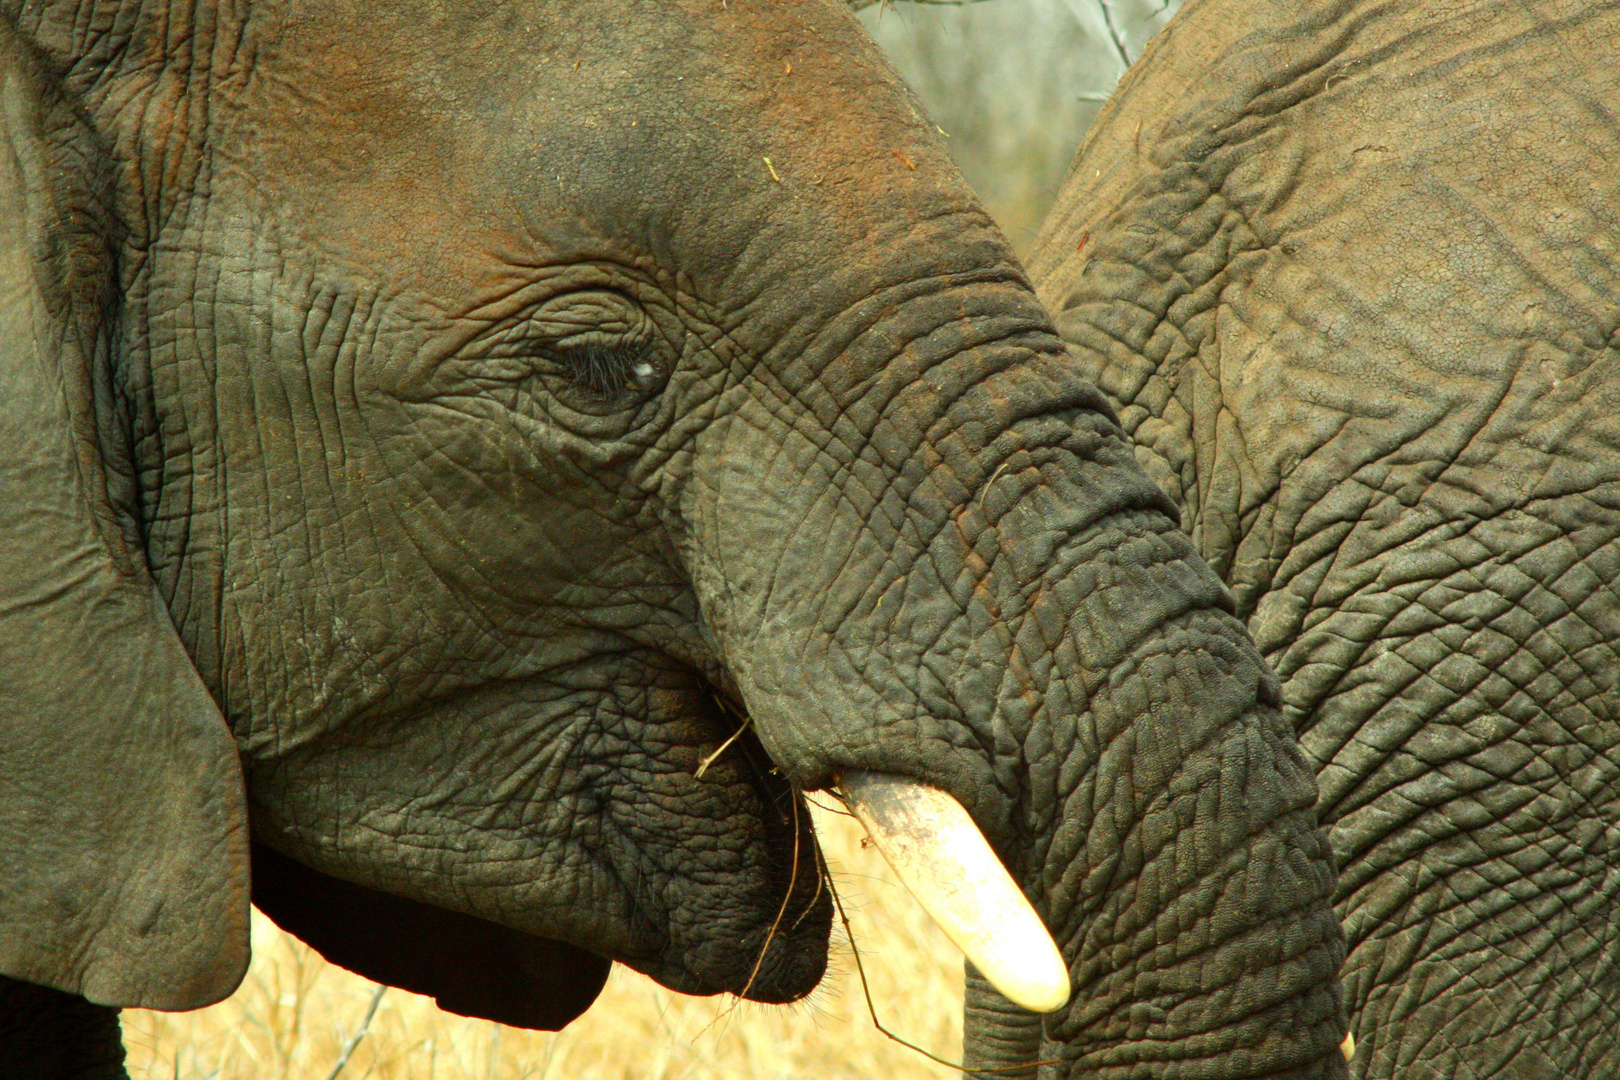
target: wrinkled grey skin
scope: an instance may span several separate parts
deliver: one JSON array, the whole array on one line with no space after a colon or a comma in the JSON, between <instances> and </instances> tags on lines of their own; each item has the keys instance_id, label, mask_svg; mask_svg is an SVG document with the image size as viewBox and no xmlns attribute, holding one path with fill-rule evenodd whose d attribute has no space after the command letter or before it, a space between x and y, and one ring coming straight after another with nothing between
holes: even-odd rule
<instances>
[{"instance_id":1,"label":"wrinkled grey skin","mask_svg":"<svg viewBox=\"0 0 1620 1080\"><path fill-rule=\"evenodd\" d=\"M1320 805L1341 868L1336 901L1349 941L1345 986L1359 1048L1354 1077L1604 1078L1620 1075L1620 347L1620 65L1620 6L1594 3L1311 3L1198 0L1180 14L1123 86L1083 153L1045 233L1033 271L1076 358L1111 398L1146 470L1178 502L1199 549L1230 586L1258 646L1281 675L1283 708L1319 770Z\"/></svg>"},{"instance_id":2,"label":"wrinkled grey skin","mask_svg":"<svg viewBox=\"0 0 1620 1080\"><path fill-rule=\"evenodd\" d=\"M0 782L0 973L80 995L100 1008L195 1007L230 992L245 963L248 888L274 917L356 971L435 995L449 1008L536 1027L560 1027L589 1004L614 960L684 991L792 1000L820 979L831 912L798 790L824 789L852 767L905 775L948 789L969 808L1053 929L1076 981L1073 1004L1044 1020L1043 1047L1061 1077L1341 1077L1340 934L1314 783L1258 654L1093 387L1080 377L1006 245L949 165L939 139L843 8L830 0L633 0L490 4L297 2L173 6L8 0L4 137L31 180L6 186L2 420L16 453L0 459ZM101 161L121 232L73 188L87 160ZM747 716L752 732L695 775ZM71 1040L74 1010L38 1001Z\"/></svg>"}]
</instances>

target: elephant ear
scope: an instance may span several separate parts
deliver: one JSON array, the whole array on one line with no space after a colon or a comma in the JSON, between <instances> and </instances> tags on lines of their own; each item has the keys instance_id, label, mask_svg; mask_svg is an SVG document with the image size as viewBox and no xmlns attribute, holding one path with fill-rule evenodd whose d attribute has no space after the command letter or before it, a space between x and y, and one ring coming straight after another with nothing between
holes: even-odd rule
<instances>
[{"instance_id":1,"label":"elephant ear","mask_svg":"<svg viewBox=\"0 0 1620 1080\"><path fill-rule=\"evenodd\" d=\"M236 987L248 961L248 859L242 777L230 732L182 646L133 535L114 509L97 432L107 430L106 342L112 278L105 179L98 179L96 142L35 58L0 15L0 974L79 994L98 1004L190 1009L219 999Z\"/></svg>"}]
</instances>

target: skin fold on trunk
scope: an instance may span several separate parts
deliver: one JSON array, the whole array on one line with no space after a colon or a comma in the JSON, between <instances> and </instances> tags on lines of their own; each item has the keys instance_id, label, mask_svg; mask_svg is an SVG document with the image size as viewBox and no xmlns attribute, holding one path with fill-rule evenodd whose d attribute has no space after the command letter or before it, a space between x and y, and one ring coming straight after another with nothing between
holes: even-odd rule
<instances>
[{"instance_id":1,"label":"skin fold on trunk","mask_svg":"<svg viewBox=\"0 0 1620 1080\"><path fill-rule=\"evenodd\" d=\"M977 970L969 960L964 962L964 1014L962 1060L964 1075L968 1077L1006 1077L1012 1080L1031 1080L1036 1076L1042 1037L1041 1016L1015 1005L998 992Z\"/></svg>"}]
</instances>

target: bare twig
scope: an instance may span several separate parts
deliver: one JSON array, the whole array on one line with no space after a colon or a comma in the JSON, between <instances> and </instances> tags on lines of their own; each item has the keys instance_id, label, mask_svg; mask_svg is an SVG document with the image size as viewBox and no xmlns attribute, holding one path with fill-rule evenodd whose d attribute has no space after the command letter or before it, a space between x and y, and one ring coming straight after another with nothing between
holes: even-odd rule
<instances>
[{"instance_id":1,"label":"bare twig","mask_svg":"<svg viewBox=\"0 0 1620 1080\"><path fill-rule=\"evenodd\" d=\"M826 813L838 815L852 818L855 816L842 806L836 807L826 805L810 797L810 793L806 792L805 795L807 801L818 809Z\"/></svg>"},{"instance_id":2,"label":"bare twig","mask_svg":"<svg viewBox=\"0 0 1620 1080\"><path fill-rule=\"evenodd\" d=\"M843 925L871 1019L877 1030L890 1039L937 1063L962 1072L968 1077L988 1076L1002 1073L1023 1072L1043 1066L1061 1064L1056 1060L1042 1060L1020 1065L969 1070L961 1064L940 1057L890 1031L878 1018L858 947L855 941L851 925L829 871L817 845L817 857L840 921Z\"/></svg>"},{"instance_id":3,"label":"bare twig","mask_svg":"<svg viewBox=\"0 0 1620 1080\"><path fill-rule=\"evenodd\" d=\"M1104 23L1123 69L1129 69L1132 63L1124 38L1115 21L1113 11L1107 0L1095 0L1101 13Z\"/></svg>"},{"instance_id":4,"label":"bare twig","mask_svg":"<svg viewBox=\"0 0 1620 1080\"><path fill-rule=\"evenodd\" d=\"M369 1031L369 1026L387 989L387 985L379 984L371 997L369 1006L359 1027L347 1041L338 1059L326 1080L335 1080L341 1074L348 1063L353 1052Z\"/></svg>"},{"instance_id":5,"label":"bare twig","mask_svg":"<svg viewBox=\"0 0 1620 1080\"><path fill-rule=\"evenodd\" d=\"M707 770L752 724L752 716L744 719L742 723L715 751L701 759L694 774L695 778L701 778Z\"/></svg>"}]
</instances>

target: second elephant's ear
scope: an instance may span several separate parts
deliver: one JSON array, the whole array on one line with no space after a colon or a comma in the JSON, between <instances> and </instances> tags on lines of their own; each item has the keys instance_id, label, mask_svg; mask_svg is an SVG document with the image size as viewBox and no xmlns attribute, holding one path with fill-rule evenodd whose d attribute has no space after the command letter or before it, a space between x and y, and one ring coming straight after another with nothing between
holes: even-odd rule
<instances>
[{"instance_id":1,"label":"second elephant's ear","mask_svg":"<svg viewBox=\"0 0 1620 1080\"><path fill-rule=\"evenodd\" d=\"M135 544L111 505L96 424L112 275L104 183L97 179L97 144L6 21L0 15L0 974L82 995L96 1003L178 1009L204 1005L232 992L248 958L248 859L241 771L230 732L185 651Z\"/></svg>"}]
</instances>

